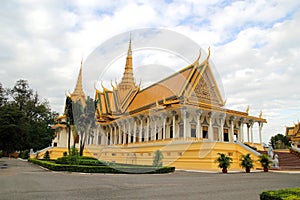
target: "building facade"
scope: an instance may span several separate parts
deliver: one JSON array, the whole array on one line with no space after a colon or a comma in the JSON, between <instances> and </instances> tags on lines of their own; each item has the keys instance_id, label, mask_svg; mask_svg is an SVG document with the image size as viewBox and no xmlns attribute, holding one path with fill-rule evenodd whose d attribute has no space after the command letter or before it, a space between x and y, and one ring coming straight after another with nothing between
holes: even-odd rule
<instances>
[{"instance_id":1,"label":"building facade","mask_svg":"<svg viewBox=\"0 0 300 200\"><path fill-rule=\"evenodd\" d=\"M110 89L103 86L95 91L96 110L95 114L97 126L88 134L87 147L90 154L100 159L113 162L143 164L151 164L154 151L160 148L164 155L164 164L186 169L213 169L217 167L214 161L218 152L223 152L233 157L235 168L240 168L238 162L241 154L250 153L257 157L259 154L243 144L246 143L251 146L262 146L262 129L266 119L262 118L261 114L257 117L248 115L248 109L244 112L232 110L225 108L225 103L221 95L209 63L210 49L205 60L200 63L201 53L194 62L175 73L153 84L145 89L141 89L139 84L135 83L132 61L133 57L130 39L123 76L120 83L112 84ZM71 96L75 100L84 99L81 80L82 68L80 71L75 89ZM58 139L59 133L63 134L63 127L58 124L53 127L57 130L57 136L54 140L58 144L57 147L64 147L68 145ZM258 134L259 142L254 143L253 134ZM253 132L253 125L258 125L258 132Z\"/></svg>"}]
</instances>

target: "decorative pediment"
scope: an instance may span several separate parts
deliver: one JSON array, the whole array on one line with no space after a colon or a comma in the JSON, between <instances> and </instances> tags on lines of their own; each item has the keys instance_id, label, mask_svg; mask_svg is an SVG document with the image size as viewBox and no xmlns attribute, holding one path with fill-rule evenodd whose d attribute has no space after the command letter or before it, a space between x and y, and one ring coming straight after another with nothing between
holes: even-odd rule
<instances>
[{"instance_id":1,"label":"decorative pediment","mask_svg":"<svg viewBox=\"0 0 300 200\"><path fill-rule=\"evenodd\" d=\"M193 70L190 74L189 77L186 82L186 85L183 90L181 95L183 99L188 99L188 101L198 104L203 103L216 106L223 106L224 103L218 87L210 67L209 61L210 51L209 49L209 53L207 58L200 64L197 62L194 63Z\"/></svg>"},{"instance_id":2,"label":"decorative pediment","mask_svg":"<svg viewBox=\"0 0 300 200\"><path fill-rule=\"evenodd\" d=\"M207 69L206 69L200 80L198 84L196 84L195 88L191 95L191 97L194 101L207 103L210 104L214 105L216 104L221 106L223 103L222 99L220 95L217 87L209 73L207 73Z\"/></svg>"}]
</instances>

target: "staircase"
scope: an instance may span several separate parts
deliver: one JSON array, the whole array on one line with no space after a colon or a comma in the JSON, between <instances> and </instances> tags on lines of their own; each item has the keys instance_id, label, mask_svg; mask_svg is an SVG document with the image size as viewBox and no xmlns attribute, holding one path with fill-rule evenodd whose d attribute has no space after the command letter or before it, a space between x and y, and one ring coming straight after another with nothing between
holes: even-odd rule
<instances>
[{"instance_id":1,"label":"staircase","mask_svg":"<svg viewBox=\"0 0 300 200\"><path fill-rule=\"evenodd\" d=\"M287 151L285 152L274 150L274 155L277 154L278 156L280 170L300 170L300 158L296 155ZM267 154L267 152L265 151L258 151L262 154Z\"/></svg>"}]
</instances>

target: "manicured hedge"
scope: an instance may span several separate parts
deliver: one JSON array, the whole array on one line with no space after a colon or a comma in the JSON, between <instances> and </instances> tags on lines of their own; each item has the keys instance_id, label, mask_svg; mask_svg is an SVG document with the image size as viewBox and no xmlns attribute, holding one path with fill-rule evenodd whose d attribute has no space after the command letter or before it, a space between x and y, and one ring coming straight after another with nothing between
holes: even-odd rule
<instances>
[{"instance_id":1,"label":"manicured hedge","mask_svg":"<svg viewBox=\"0 0 300 200\"><path fill-rule=\"evenodd\" d=\"M96 159L93 159L89 157L80 157L72 156L68 156L66 157L62 157L57 159L55 162L57 164L80 165L97 166L103 166L107 165L105 163L100 161Z\"/></svg>"},{"instance_id":2,"label":"manicured hedge","mask_svg":"<svg viewBox=\"0 0 300 200\"><path fill-rule=\"evenodd\" d=\"M141 173L151 174L156 173L166 173L173 172L175 171L175 167L164 167L160 168L156 167L147 167L127 166L120 166L116 165L112 166L97 166L77 165L59 164L49 161L40 160L34 159L29 159L28 161L54 171L70 171L74 172L93 173L124 173L128 174Z\"/></svg>"},{"instance_id":3,"label":"manicured hedge","mask_svg":"<svg viewBox=\"0 0 300 200\"><path fill-rule=\"evenodd\" d=\"M270 191L265 191L260 194L260 200L289 200L300 199L300 188L291 188L289 189L285 189Z\"/></svg>"}]
</instances>

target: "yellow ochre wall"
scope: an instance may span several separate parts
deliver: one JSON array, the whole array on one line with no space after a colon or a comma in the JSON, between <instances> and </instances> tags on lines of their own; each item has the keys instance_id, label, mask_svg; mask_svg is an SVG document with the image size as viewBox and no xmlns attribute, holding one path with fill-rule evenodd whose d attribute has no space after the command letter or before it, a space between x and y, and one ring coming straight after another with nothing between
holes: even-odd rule
<instances>
[{"instance_id":1,"label":"yellow ochre wall","mask_svg":"<svg viewBox=\"0 0 300 200\"><path fill-rule=\"evenodd\" d=\"M152 164L154 155L156 150L161 150L163 154L163 165L168 166L174 166L178 169L193 170L209 170L213 171L220 170L214 160L218 157L218 153L224 153L233 158L233 163L229 169L230 170L240 170L242 169L239 164L241 155L251 154L251 157L254 161L254 169L261 167L258 161L258 157L245 148L234 143L214 142L185 142L163 141L159 142L130 144L126 146L121 145L107 146L99 146L87 145L84 152L84 156L92 156L101 160L120 163L150 165ZM60 148L56 147L49 150L51 159L55 159L62 156L63 152L67 152L67 148ZM38 155L41 159L43 157L44 151Z\"/></svg>"}]
</instances>

